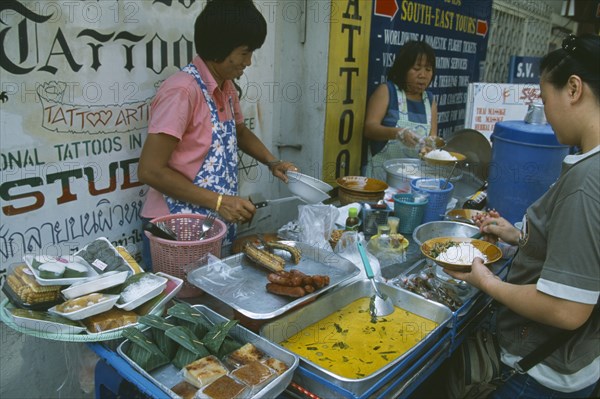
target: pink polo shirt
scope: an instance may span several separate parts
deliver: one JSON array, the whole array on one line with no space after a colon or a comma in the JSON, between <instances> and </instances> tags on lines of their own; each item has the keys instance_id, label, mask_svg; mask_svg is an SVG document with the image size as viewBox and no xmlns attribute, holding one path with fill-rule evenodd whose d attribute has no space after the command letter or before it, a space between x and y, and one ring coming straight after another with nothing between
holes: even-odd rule
<instances>
[{"instance_id":1,"label":"pink polo shirt","mask_svg":"<svg viewBox=\"0 0 600 399\"><path fill-rule=\"evenodd\" d=\"M179 71L165 80L161 85L151 104L148 134L167 134L177 138L179 142L170 157L169 166L178 171L193 181L199 170L212 142L212 127L210 110L198 84L193 76L183 71ZM217 107L220 120L223 121L232 119L232 112L229 101L231 97L236 124L243 124L244 118L240 107L239 98L232 81L225 81L221 90L201 57L197 56L192 61L198 70ZM170 213L163 194L150 187L141 215L146 218L153 218L166 215Z\"/></svg>"}]
</instances>

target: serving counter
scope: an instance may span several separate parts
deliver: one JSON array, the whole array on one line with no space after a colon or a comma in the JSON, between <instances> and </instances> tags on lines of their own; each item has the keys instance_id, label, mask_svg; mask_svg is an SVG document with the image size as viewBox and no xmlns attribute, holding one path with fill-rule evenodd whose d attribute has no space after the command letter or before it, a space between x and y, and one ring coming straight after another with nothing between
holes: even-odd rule
<instances>
[{"instance_id":1,"label":"serving counter","mask_svg":"<svg viewBox=\"0 0 600 399\"><path fill-rule=\"evenodd\" d=\"M450 319L444 325L442 330L425 341L418 351L411 352L383 372L378 373L377 377L357 391L350 385L342 384L315 369L302 360L296 369L290 384L279 398L388 398L392 397L409 398L421 384L429 378L457 348L467 335L487 317L491 303L491 298L472 288L464 296L462 305L451 313ZM139 373L118 355L114 343L89 343L88 346L101 358L96 370L96 397L107 397L107 391L117 396L120 382L127 384L140 392L143 396L159 398L164 397L164 392L152 382ZM407 249L406 261L382 268L382 275L391 286L396 277L417 272L426 265L417 245L410 239L411 243ZM194 304L202 304L228 318L239 318L240 314L220 300L207 294L185 300ZM502 259L491 266L497 275L504 277L510 260ZM334 295L350 284L354 283L362 277L358 276L322 295ZM256 325L248 327L256 330ZM248 321L242 318L240 322Z\"/></svg>"}]
</instances>

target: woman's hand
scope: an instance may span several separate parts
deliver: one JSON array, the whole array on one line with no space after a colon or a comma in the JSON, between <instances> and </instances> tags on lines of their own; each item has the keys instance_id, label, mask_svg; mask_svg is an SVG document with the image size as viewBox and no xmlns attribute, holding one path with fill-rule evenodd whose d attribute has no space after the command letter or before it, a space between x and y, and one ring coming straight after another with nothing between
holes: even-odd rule
<instances>
[{"instance_id":1,"label":"woman's hand","mask_svg":"<svg viewBox=\"0 0 600 399\"><path fill-rule=\"evenodd\" d=\"M409 129L407 128L403 128L397 132L396 138L405 144L407 147L412 148L416 146L419 142L419 137Z\"/></svg>"},{"instance_id":2,"label":"woman's hand","mask_svg":"<svg viewBox=\"0 0 600 399\"><path fill-rule=\"evenodd\" d=\"M256 207L250 201L237 196L223 195L221 203L218 212L220 216L228 222L237 223L244 223L251 220L256 211Z\"/></svg>"},{"instance_id":3,"label":"woman's hand","mask_svg":"<svg viewBox=\"0 0 600 399\"><path fill-rule=\"evenodd\" d=\"M485 291L486 284L493 280L500 280L500 278L493 273L483 262L481 258L476 257L473 262L470 272L461 272L444 269L444 272L456 279L462 280L479 289Z\"/></svg>"},{"instance_id":4,"label":"woman's hand","mask_svg":"<svg viewBox=\"0 0 600 399\"><path fill-rule=\"evenodd\" d=\"M281 180L286 183L288 182L288 178L286 174L287 170L294 171L300 170L292 163L287 161L283 161L279 160L268 164L269 169L273 175Z\"/></svg>"}]
</instances>

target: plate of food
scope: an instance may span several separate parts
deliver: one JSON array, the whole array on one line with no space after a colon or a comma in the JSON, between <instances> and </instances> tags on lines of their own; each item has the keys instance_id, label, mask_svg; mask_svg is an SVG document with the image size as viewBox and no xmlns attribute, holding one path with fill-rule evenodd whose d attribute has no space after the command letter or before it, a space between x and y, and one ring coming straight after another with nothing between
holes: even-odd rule
<instances>
[{"instance_id":1,"label":"plate of food","mask_svg":"<svg viewBox=\"0 0 600 399\"><path fill-rule=\"evenodd\" d=\"M48 312L64 317L71 320L80 320L106 311L112 308L119 298L119 295L110 295L97 293L93 293L87 295L69 300L61 304L55 306L49 309Z\"/></svg>"},{"instance_id":2,"label":"plate of food","mask_svg":"<svg viewBox=\"0 0 600 399\"><path fill-rule=\"evenodd\" d=\"M116 307L127 311L132 310L162 293L166 286L169 279L165 277L155 275L151 273L138 273L138 274L131 276L124 282L120 296L116 304Z\"/></svg>"},{"instance_id":3,"label":"plate of food","mask_svg":"<svg viewBox=\"0 0 600 399\"><path fill-rule=\"evenodd\" d=\"M69 285L89 278L98 275L96 271L89 267L86 261L82 257L72 255L64 256L54 256L42 255L38 256L30 255L26 255L22 258L33 274L37 282L42 286Z\"/></svg>"},{"instance_id":4,"label":"plate of food","mask_svg":"<svg viewBox=\"0 0 600 399\"><path fill-rule=\"evenodd\" d=\"M429 152L422 158L426 161L431 164L437 165L441 165L445 166L454 164L456 162L461 162L466 159L466 155L456 152L451 152L441 149L437 149Z\"/></svg>"},{"instance_id":5,"label":"plate of food","mask_svg":"<svg viewBox=\"0 0 600 399\"><path fill-rule=\"evenodd\" d=\"M71 286L61 291L63 295L66 299L71 299L88 294L101 291L105 289L113 287L123 283L127 278L130 273L126 271L119 272L117 271L112 271L104 274L92 277L86 279L71 285Z\"/></svg>"},{"instance_id":6,"label":"plate of food","mask_svg":"<svg viewBox=\"0 0 600 399\"><path fill-rule=\"evenodd\" d=\"M67 334L77 334L86 329L76 321L70 320L61 316L43 311L30 310L15 308L9 309L9 311L15 324L20 327L45 332L49 332Z\"/></svg>"},{"instance_id":7,"label":"plate of food","mask_svg":"<svg viewBox=\"0 0 600 399\"><path fill-rule=\"evenodd\" d=\"M499 260L502 256L502 252L497 246L486 241L471 238L459 237L439 237L425 241L421 246L421 252L425 256L444 268L449 270L458 271L470 271L472 263L476 256L484 260L484 264L489 265Z\"/></svg>"}]
</instances>

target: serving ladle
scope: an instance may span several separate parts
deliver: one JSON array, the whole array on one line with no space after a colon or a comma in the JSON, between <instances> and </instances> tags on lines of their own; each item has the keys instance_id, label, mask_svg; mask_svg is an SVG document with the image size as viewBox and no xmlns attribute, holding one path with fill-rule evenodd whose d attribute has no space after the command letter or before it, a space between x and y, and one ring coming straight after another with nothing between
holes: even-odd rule
<instances>
[{"instance_id":1,"label":"serving ladle","mask_svg":"<svg viewBox=\"0 0 600 399\"><path fill-rule=\"evenodd\" d=\"M367 276L371 282L372 285L375 292L374 299L371 303L370 312L372 319L389 315L394 312L394 306L392 300L385 294L380 291L374 279L374 275L364 248L361 242L357 242L357 247L363 263Z\"/></svg>"}]
</instances>

